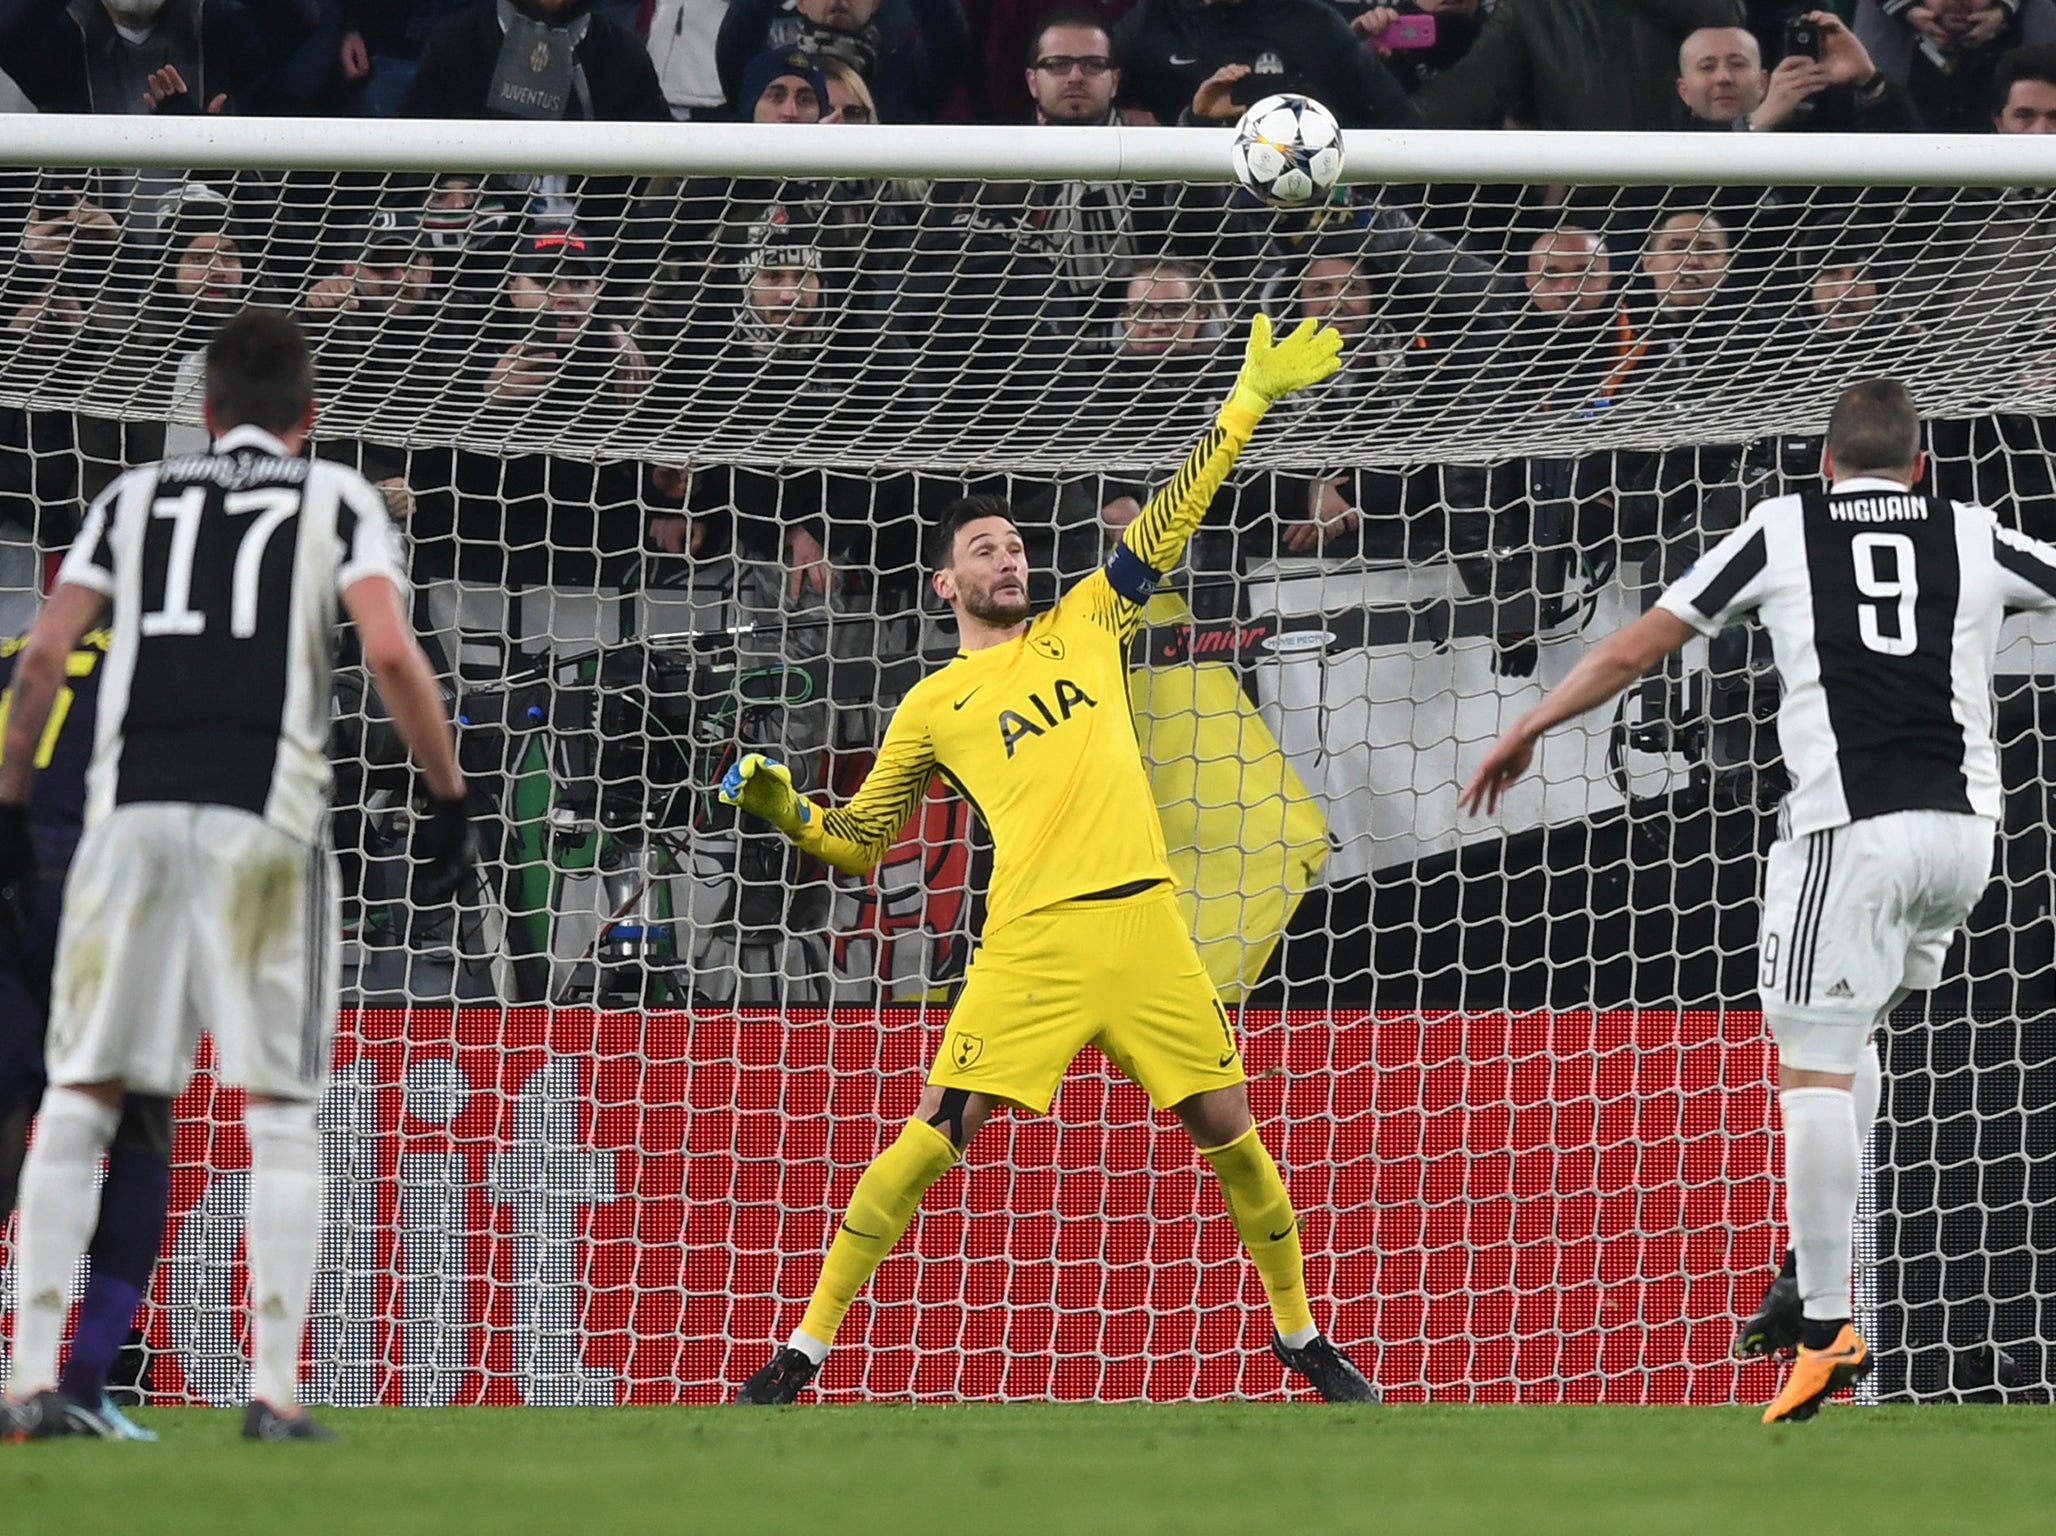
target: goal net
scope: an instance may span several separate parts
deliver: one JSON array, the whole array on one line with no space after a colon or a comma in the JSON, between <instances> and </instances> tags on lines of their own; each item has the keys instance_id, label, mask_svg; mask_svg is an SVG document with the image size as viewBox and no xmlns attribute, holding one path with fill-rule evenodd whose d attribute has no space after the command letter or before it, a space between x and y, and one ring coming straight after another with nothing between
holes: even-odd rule
<instances>
[{"instance_id":1,"label":"goal net","mask_svg":"<svg viewBox=\"0 0 2056 1536\"><path fill-rule=\"evenodd\" d=\"M454 916L405 899L406 756L346 645L335 706L336 842L346 870L346 1009L322 1119L330 1193L307 1371L312 1396L336 1403L713 1401L793 1328L853 1180L912 1105L979 927L988 850L969 807L939 784L874 874L836 876L718 804L712 787L739 752L773 751L817 797L852 791L898 698L955 646L922 564L922 531L969 490L1007 495L1030 547L1039 604L1094 566L1225 398L1250 315L1326 318L1346 334L1344 372L1268 418L1134 642L1129 704L1204 962L1240 1022L1258 1117L1301 1210L1317 1317L1394 1398L1732 1402L1768 1398L1775 1370L1727 1354L1784 1246L1770 1049L1754 1010L1757 871L1783 790L1767 644L1748 627L1693 645L1619 703L1552 738L1498 819L1460 819L1457 790L1497 732L1764 495L1814 482L1826 409L1853 378L1907 378L1928 421L1931 487L2056 534L2056 218L2051 169L2009 142L1783 137L1352 136L1348 195L1314 211L1271 212L1235 191L1221 139L1197 131L571 128L349 125L28 120L0 179L0 608L15 633L91 497L124 466L199 445L200 352L223 317L256 300L295 310L320 360L315 448L381 485L409 546L415 618L450 695L488 857ZM819 1386L827 1397L1180 1398L1280 1392L1261 1293L1202 1164L1136 1090L1088 1052L1046 1118L998 1115L857 1304ZM2048 806L2051 633L2013 620L1999 667L2007 823L1995 877L1938 991L1882 1031L1889 1090L1867 1184L1859 1298L1888 1398L1992 1393L1996 1345L2043 1391L2053 1204L2047 1078L2056 1057ZM171 1234L133 1365L163 1400L233 1401L248 1379L237 1308L248 1150L205 1060L181 1108Z\"/></svg>"}]
</instances>

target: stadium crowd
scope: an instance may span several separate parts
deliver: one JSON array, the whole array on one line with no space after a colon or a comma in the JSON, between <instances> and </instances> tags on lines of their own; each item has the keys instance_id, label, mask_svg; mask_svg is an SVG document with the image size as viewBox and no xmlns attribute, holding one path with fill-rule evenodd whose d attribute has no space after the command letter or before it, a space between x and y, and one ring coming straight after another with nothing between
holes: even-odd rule
<instances>
[{"instance_id":1,"label":"stadium crowd","mask_svg":"<svg viewBox=\"0 0 2056 1536\"><path fill-rule=\"evenodd\" d=\"M1505 408L1590 414L1630 392L1697 391L1776 350L1930 332L1921 304L1969 287L1995 312L2036 280L2053 230L2040 194L1939 199L1801 189L1384 189L1302 218L1280 218L1218 188L839 181L634 181L612 177L60 177L43 173L4 182L6 353L44 396L82 392L115 351L131 418L174 413L210 329L252 297L291 304L317 334L330 391L401 403L406 422L434 424L442 412L586 438L690 411L886 432L893 413L969 413L970 427L1033 415L1041 430L1163 413L1216 387L1225 338L1257 304L1335 320L1351 336L1351 367L1318 409L1460 418ZM1082 6L901 0L0 0L0 70L42 111L295 113L483 119L747 119L769 123L1225 123L1271 89L1307 90L1349 125L1768 132L2043 131L2056 126L2056 0L1862 1L1850 20L1762 0L1430 0L1383 7L1338 0L1106 0ZM430 570L513 584L608 584L632 561L740 556L783 564L793 600L916 596L915 527L948 486L906 477L388 448L328 440L387 485ZM1671 464L1648 454L1294 478L1252 473L1228 486L1196 557L1215 571L1286 555L1459 555L1476 591L1534 579L1534 561L1485 554L1553 541L1591 548L1665 519L1673 491L1736 480L1734 447ZM60 410L0 416L0 514L57 544L98 483L164 443L162 431ZM2049 511L2040 421L1995 416L1963 427L1963 488L2033 517ZM1074 571L1136 510L1143 484L1009 486ZM1919 261L1945 227L1952 261Z\"/></svg>"},{"instance_id":2,"label":"stadium crowd","mask_svg":"<svg viewBox=\"0 0 2056 1536\"><path fill-rule=\"evenodd\" d=\"M491 582L588 586L734 556L775 567L786 602L902 609L918 600L918 527L965 479L864 472L864 448L931 419L977 443L1028 432L1123 472L1006 488L1065 574L1088 566L1147 494L1141 473L1176 461L1173 435L1145 455L1090 452L1094 423L1164 420L1180 435L1228 374L1240 319L1258 306L1333 320L1350 339L1347 371L1309 410L1360 423L1585 418L1632 399L1686 404L1778 363L1953 335L1966 294L1994 317L2038 296L2056 228L2042 193L1917 195L1785 188L1376 188L1303 215L1278 215L1225 188L788 179L108 174L0 174L0 352L11 380L52 409L0 409L0 517L61 545L83 502L121 466L194 438L166 421L191 402L197 350L227 315L254 298L294 307L319 342L325 388L364 429L322 441L380 481L414 537L418 570ZM2056 0L1862 0L1850 18L1758 0L1105 0L1073 7L999 0L0 0L0 70L42 111L304 113L455 119L739 119L765 123L1222 123L1278 88L1312 93L1349 126L1769 131L2056 130ZM1699 492L1747 480L1750 454L1810 470L1789 443L1291 476L1251 471L1225 487L1194 560L1219 572L1285 557L1455 558L1474 593L1548 586L1546 548L1603 568L1629 540L1709 516ZM1999 416L1958 424L1960 486L2027 520L2056 514L2039 418ZM660 451L612 459L595 444L663 443L679 421L758 423L749 465L827 461L822 443L849 443L849 469L741 467ZM580 451L496 453L388 443L462 436ZM89 395L121 398L123 423L68 407ZM1504 636L1517 668L1534 610Z\"/></svg>"},{"instance_id":3,"label":"stadium crowd","mask_svg":"<svg viewBox=\"0 0 2056 1536\"><path fill-rule=\"evenodd\" d=\"M1801 326L1839 343L1882 326L1918 333L1925 290L2040 268L2051 233L2040 199L1997 197L1908 218L1908 199L1777 189L1389 189L1304 218L1279 218L1213 188L834 181L633 182L605 177L363 179L8 176L7 349L58 394L105 366L105 338L134 363L133 399L176 402L210 329L252 297L293 304L320 337L325 376L368 398L460 373L471 404L589 433L689 403L803 419L975 398L1056 421L1177 410L1225 362L1219 343L1255 303L1333 319L1351 335L1351 367L1325 409L1392 403L1592 411L1634 387L1716 378ZM1862 4L1851 18L1736 0L1436 0L1385 7L1326 0L1110 0L1084 6L909 0L3 0L0 67L38 110L816 122L1224 123L1277 87L1306 89L1351 126L1690 128L1712 133L2056 128L2056 0ZM881 583L910 597L923 486L888 479L416 452L334 443L384 480L434 567L507 582L604 582L626 558L736 552L790 564L795 597ZM1536 518L1639 527L1664 487L1732 478L1611 455L1588 464L1246 478L1226 490L1201 558L1218 566L1284 555L1470 553L1533 543ZM63 541L48 508L72 508L159 435L78 415L9 409L0 460L7 516ZM1136 510L1139 482L1037 492L1071 571ZM1971 258L1946 274L1913 255L1937 224L1974 225ZM2002 422L1998 447L2043 445L2034 422ZM2017 453L1965 452L1962 462L1992 464L2013 488Z\"/></svg>"}]
</instances>

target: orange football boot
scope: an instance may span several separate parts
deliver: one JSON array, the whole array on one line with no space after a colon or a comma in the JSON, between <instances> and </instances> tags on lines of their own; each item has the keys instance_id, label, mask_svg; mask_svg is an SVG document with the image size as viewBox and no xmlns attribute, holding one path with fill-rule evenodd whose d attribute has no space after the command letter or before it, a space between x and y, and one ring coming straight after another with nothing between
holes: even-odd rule
<instances>
[{"instance_id":1,"label":"orange football boot","mask_svg":"<svg viewBox=\"0 0 2056 1536\"><path fill-rule=\"evenodd\" d=\"M1781 1390L1762 1415L1762 1423L1801 1422L1811 1419L1832 1393L1862 1380L1873 1369L1874 1359L1867 1345L1850 1324L1845 1324L1830 1347L1817 1350L1802 1346Z\"/></svg>"}]
</instances>

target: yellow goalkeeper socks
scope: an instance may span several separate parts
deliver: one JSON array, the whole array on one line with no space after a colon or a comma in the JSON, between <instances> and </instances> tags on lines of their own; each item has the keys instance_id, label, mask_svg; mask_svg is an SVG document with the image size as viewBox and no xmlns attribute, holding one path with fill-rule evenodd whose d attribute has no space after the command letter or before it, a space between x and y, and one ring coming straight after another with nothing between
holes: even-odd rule
<instances>
[{"instance_id":1,"label":"yellow goalkeeper socks","mask_svg":"<svg viewBox=\"0 0 2056 1536\"><path fill-rule=\"evenodd\" d=\"M1226 1146L1200 1150L1218 1177L1229 1214L1260 1275L1281 1337L1310 1336L1314 1324L1305 1293L1303 1259L1295 1213L1278 1168L1253 1127Z\"/></svg>"},{"instance_id":2,"label":"yellow goalkeeper socks","mask_svg":"<svg viewBox=\"0 0 2056 1536\"><path fill-rule=\"evenodd\" d=\"M925 1191L955 1163L959 1152L941 1131L925 1122L909 1120L894 1143L883 1151L860 1177L828 1253L799 1330L824 1346L831 1343L855 1295L893 1248L908 1225Z\"/></svg>"}]
</instances>

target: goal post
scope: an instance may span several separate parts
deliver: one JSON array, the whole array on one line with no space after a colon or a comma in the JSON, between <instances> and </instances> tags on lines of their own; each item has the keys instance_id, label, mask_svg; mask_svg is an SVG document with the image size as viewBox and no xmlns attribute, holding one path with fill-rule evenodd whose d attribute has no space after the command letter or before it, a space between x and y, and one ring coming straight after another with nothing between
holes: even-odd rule
<instances>
[{"instance_id":1,"label":"goal post","mask_svg":"<svg viewBox=\"0 0 2056 1536\"><path fill-rule=\"evenodd\" d=\"M472 171L578 174L955 178L1220 183L1233 179L1219 129L1118 126L874 125L855 135L824 125L577 123L26 114L12 118L0 167L133 165L188 170ZM1609 185L2032 186L2051 174L2051 152L2031 135L1769 133L1718 141L1700 133L1647 133L1358 129L1346 131L1343 182L1359 186L1433 181Z\"/></svg>"},{"instance_id":2,"label":"goal post","mask_svg":"<svg viewBox=\"0 0 2056 1536\"><path fill-rule=\"evenodd\" d=\"M1756 882L1782 788L1768 647L1746 627L1693 645L1612 708L1553 738L1496 822L1460 819L1456 791L1498 731L1763 495L1811 481L1828 406L1852 377L1910 375L1927 421L1934 488L2056 534L2056 147L2031 137L1350 133L1346 203L1277 214L1236 195L1219 131L22 117L0 145L0 621L18 631L87 500L124 464L199 445L199 351L242 302L289 306L316 342L322 402L313 445L380 484L410 547L414 613L448 689L489 852L480 889L450 916L406 903L404 755L373 689L343 658L332 752L346 892L346 1016L322 1121L331 1194L308 1364L310 1390L334 1403L711 1401L793 1327L852 1181L911 1105L980 923L987 851L970 807L938 783L872 876L834 876L719 805L712 788L738 751L773 750L827 799L855 787L899 697L954 647L923 567L922 532L967 490L1008 495L1035 561L1038 603L1095 565L1226 397L1249 316L1322 316L1346 330L1345 372L1267 419L1135 642L1128 700L1204 962L1241 1023L1259 1118L1302 1211L1316 1314L1396 1398L1727 1402L1767 1398L1774 1375L1726 1351L1783 1245L1770 1050L1754 1010ZM1262 1297L1197 1161L1102 1060L1086 1057L1047 1118L998 1116L858 1305L821 1385L830 1397L1173 1398L1277 1393ZM2036 1263L2053 1204L2037 1089L2056 1060L2056 910L2047 837L2055 631L2010 620L1998 671L2007 819L1994 881L1935 996L1892 1020L1862 1276L1887 1398L1990 1394L1995 1344L2045 1393L2055 1290ZM172 1230L147 1325L152 1390L177 1401L234 1398L246 1149L205 1062L181 1108Z\"/></svg>"}]
</instances>

